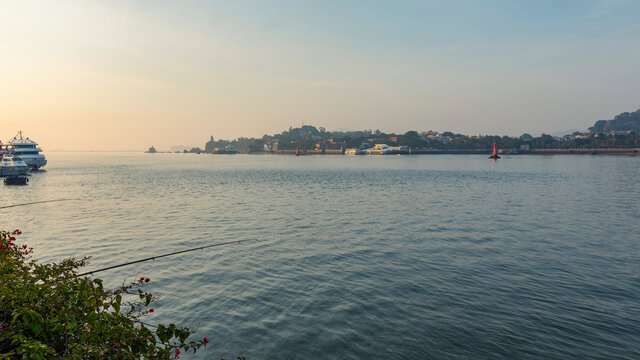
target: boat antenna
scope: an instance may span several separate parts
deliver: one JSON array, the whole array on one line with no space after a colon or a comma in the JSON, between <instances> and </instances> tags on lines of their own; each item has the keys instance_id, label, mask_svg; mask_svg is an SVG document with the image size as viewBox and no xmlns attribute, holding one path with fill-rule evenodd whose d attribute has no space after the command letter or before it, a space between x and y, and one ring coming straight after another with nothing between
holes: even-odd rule
<instances>
[{"instance_id":1,"label":"boat antenna","mask_svg":"<svg viewBox=\"0 0 640 360\"><path fill-rule=\"evenodd\" d=\"M260 241L257 239L245 239L239 240L226 242L202 246L165 254L155 256L137 260L128 262L121 264L95 270L83 273L76 275L76 277L94 274L95 273L126 266L134 264L148 261L153 260L164 257L170 256L203 249L221 246L239 243L249 241Z\"/></svg>"},{"instance_id":2,"label":"boat antenna","mask_svg":"<svg viewBox=\"0 0 640 360\"><path fill-rule=\"evenodd\" d=\"M62 201L79 200L87 200L85 199L54 199L52 200L48 200L32 202L17 204L5 206L0 207L0 209L10 208L15 207L28 205L35 204L43 203L56 202Z\"/></svg>"}]
</instances>

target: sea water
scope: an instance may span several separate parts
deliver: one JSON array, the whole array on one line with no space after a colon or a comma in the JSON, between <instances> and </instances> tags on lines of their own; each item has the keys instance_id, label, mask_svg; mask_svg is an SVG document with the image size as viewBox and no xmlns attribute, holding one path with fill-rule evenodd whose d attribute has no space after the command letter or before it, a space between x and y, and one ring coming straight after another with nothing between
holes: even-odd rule
<instances>
[{"instance_id":1,"label":"sea water","mask_svg":"<svg viewBox=\"0 0 640 360\"><path fill-rule=\"evenodd\" d=\"M47 263L71 256L92 256L88 270L193 247L245 239L252 241L173 256L96 274L111 286L143 276L152 278L146 288L162 298L145 322L173 322L198 330L194 338L208 337L211 343L195 358L308 359L639 359L640 351L640 157L570 156L506 156L496 162L483 156L426 155L402 156L303 156L105 153L48 153L46 170L31 174L29 186L0 188L0 206L59 199L71 200L0 209L3 229L23 229L19 240L35 247L35 258Z\"/></svg>"}]
</instances>

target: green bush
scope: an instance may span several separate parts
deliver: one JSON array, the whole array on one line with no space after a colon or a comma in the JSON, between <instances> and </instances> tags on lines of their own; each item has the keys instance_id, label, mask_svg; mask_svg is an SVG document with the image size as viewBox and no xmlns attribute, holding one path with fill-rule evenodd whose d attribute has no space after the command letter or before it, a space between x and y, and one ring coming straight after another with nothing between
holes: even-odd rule
<instances>
[{"instance_id":1,"label":"green bush","mask_svg":"<svg viewBox=\"0 0 640 360\"><path fill-rule=\"evenodd\" d=\"M197 341L187 341L194 332L186 328L180 328L173 324L152 326L144 324L140 318L154 310L150 307L157 298L143 289L149 278L141 278L114 290L104 289L101 279L77 276L77 270L86 265L88 258L66 260L51 264L38 264L30 258L33 248L17 244L15 236L22 233L18 230L10 232L0 231L0 359L166 359L179 357L182 352L197 350L208 343L207 337Z\"/></svg>"}]
</instances>

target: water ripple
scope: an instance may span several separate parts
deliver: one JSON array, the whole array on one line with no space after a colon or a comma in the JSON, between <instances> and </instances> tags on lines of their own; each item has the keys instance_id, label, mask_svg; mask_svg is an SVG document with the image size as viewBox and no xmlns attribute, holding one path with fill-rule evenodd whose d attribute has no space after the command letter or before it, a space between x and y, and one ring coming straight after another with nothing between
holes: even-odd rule
<instances>
[{"instance_id":1,"label":"water ripple","mask_svg":"<svg viewBox=\"0 0 640 360\"><path fill-rule=\"evenodd\" d=\"M33 174L29 187L2 187L2 205L57 198L85 199L3 210L5 228L23 228L22 240L35 247L40 261L49 262L69 256L92 255L91 269L200 245L248 238L260 240L143 263L101 274L110 286L142 276L152 277L149 290L163 296L149 322L170 321L197 327L198 336L208 336L213 342L198 358L245 355L252 359L274 358L351 359L392 358L448 359L640 359L640 260L637 235L640 231L640 186L636 180L640 174L640 159L569 156L515 157L494 163L475 156L358 157L214 156L175 154L85 154L51 153L47 172Z\"/></svg>"}]
</instances>

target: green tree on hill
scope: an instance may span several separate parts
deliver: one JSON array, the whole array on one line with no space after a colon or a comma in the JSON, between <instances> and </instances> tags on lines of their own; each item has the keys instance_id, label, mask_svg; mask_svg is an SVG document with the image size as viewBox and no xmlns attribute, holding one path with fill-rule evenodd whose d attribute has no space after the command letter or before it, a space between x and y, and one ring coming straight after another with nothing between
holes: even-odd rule
<instances>
[{"instance_id":1,"label":"green tree on hill","mask_svg":"<svg viewBox=\"0 0 640 360\"><path fill-rule=\"evenodd\" d=\"M593 126L588 129L591 133L607 133L613 131L633 131L639 134L640 130L640 109L633 112L625 112L617 115L611 120L598 120Z\"/></svg>"}]
</instances>

